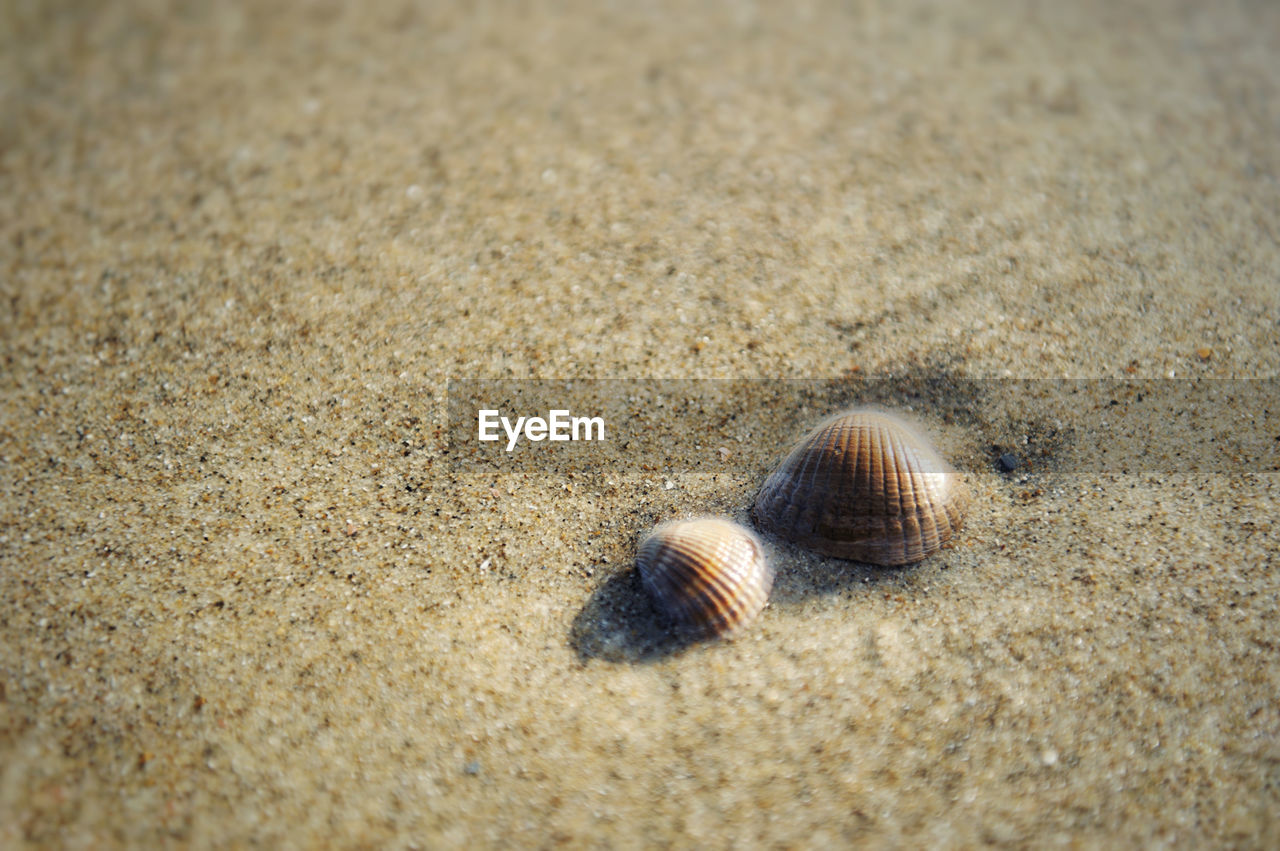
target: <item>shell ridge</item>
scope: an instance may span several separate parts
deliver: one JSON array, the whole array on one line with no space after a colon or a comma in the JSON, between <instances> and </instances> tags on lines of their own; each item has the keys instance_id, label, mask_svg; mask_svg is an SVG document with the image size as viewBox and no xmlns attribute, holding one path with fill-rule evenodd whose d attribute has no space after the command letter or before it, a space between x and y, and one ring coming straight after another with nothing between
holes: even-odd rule
<instances>
[{"instance_id":1,"label":"shell ridge","mask_svg":"<svg viewBox=\"0 0 1280 851\"><path fill-rule=\"evenodd\" d=\"M811 493L820 493L818 482L821 481L821 488L829 492L833 481L832 470L837 464L823 463L832 453L839 460L842 453L844 435L839 428L829 427L824 431L821 452L811 452L813 474L809 489ZM827 509L821 506L815 515L811 513L810 527L816 529L827 523Z\"/></svg>"},{"instance_id":2,"label":"shell ridge","mask_svg":"<svg viewBox=\"0 0 1280 851\"><path fill-rule=\"evenodd\" d=\"M666 524L653 531L638 547L636 562L643 585L660 610L680 629L705 635L729 635L758 615L766 605L773 581L773 573L757 540L749 531L729 521L711 517Z\"/></svg>"},{"instance_id":3,"label":"shell ridge","mask_svg":"<svg viewBox=\"0 0 1280 851\"><path fill-rule=\"evenodd\" d=\"M697 623L700 609L708 605L702 576L684 548L673 544L668 549L678 556L671 560L670 567L667 573L668 581L668 600L678 616L677 620L683 623Z\"/></svg>"},{"instance_id":4,"label":"shell ridge","mask_svg":"<svg viewBox=\"0 0 1280 851\"><path fill-rule=\"evenodd\" d=\"M807 489L809 493L817 492L816 486L823 468L821 454L805 450L805 466L807 470L809 479ZM827 430L822 435L824 443L823 448L825 449L832 439L831 431ZM808 510L807 503L801 511Z\"/></svg>"},{"instance_id":5,"label":"shell ridge","mask_svg":"<svg viewBox=\"0 0 1280 851\"><path fill-rule=\"evenodd\" d=\"M700 555L696 548L687 546L683 550L684 560L683 565L687 578L687 584L694 593L684 600L688 608L698 603L708 606L717 619L723 621L727 612L732 609L733 590L723 582L722 571L708 571L704 565L699 564ZM710 552L703 553L708 561L723 562L727 568L732 566L732 562L723 559L723 554L718 552L714 541L708 541L705 535L698 543L704 545L711 543Z\"/></svg>"},{"instance_id":6,"label":"shell ridge","mask_svg":"<svg viewBox=\"0 0 1280 851\"><path fill-rule=\"evenodd\" d=\"M904 468L898 436L893 430L881 427L879 431L880 458L883 477L881 491L884 496L884 527L879 538L869 542L877 551L883 553L883 557L896 560L907 547L903 522L904 500L903 488Z\"/></svg>"},{"instance_id":7,"label":"shell ridge","mask_svg":"<svg viewBox=\"0 0 1280 851\"><path fill-rule=\"evenodd\" d=\"M903 523L898 541L901 552L898 558L919 557L929 548L931 541L926 530L928 526L927 510L931 504L926 502L921 491L920 457L914 436L905 433L895 438L901 460L901 473L899 477L899 486Z\"/></svg>"},{"instance_id":8,"label":"shell ridge","mask_svg":"<svg viewBox=\"0 0 1280 851\"><path fill-rule=\"evenodd\" d=\"M698 576L702 583L701 591L708 604L714 607L715 613L723 620L728 622L735 609L735 598L739 583L730 582L731 577L727 575L733 571L734 567L733 562L726 560L725 565L726 569L722 571L712 572L701 571Z\"/></svg>"},{"instance_id":9,"label":"shell ridge","mask_svg":"<svg viewBox=\"0 0 1280 851\"><path fill-rule=\"evenodd\" d=\"M757 525L796 543L832 556L889 564L911 563L931 555L960 528L966 506L963 485L921 434L887 413L854 409L825 421L810 432L769 476L757 496L753 512Z\"/></svg>"},{"instance_id":10,"label":"shell ridge","mask_svg":"<svg viewBox=\"0 0 1280 851\"><path fill-rule=\"evenodd\" d=\"M728 607L732 608L734 599L744 582L747 566L743 561L738 547L734 546L735 542L722 539L712 540L707 536L706 544L710 544L718 561L723 563L725 569L712 573L703 572L703 577L709 584L713 584L723 592L722 602Z\"/></svg>"}]
</instances>

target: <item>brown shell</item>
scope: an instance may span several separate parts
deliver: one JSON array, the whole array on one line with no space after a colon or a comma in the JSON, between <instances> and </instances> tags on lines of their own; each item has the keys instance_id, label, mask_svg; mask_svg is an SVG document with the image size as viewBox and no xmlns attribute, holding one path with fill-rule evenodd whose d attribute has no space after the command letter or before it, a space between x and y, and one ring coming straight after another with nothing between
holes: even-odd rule
<instances>
[{"instance_id":1,"label":"brown shell","mask_svg":"<svg viewBox=\"0 0 1280 851\"><path fill-rule=\"evenodd\" d=\"M762 486L755 501L754 516L757 527L825 555L884 565L898 565L918 561L932 554L960 528L968 496L960 476L909 426L892 415L870 410L853 410L826 420L800 442Z\"/></svg>"},{"instance_id":2,"label":"brown shell","mask_svg":"<svg viewBox=\"0 0 1280 851\"><path fill-rule=\"evenodd\" d=\"M727 635L754 619L766 605L775 574L766 560L763 547L754 534L738 524L715 518L703 518L666 524L657 528L640 543L637 556L637 566L644 585L659 609L684 631L697 636Z\"/></svg>"}]
</instances>

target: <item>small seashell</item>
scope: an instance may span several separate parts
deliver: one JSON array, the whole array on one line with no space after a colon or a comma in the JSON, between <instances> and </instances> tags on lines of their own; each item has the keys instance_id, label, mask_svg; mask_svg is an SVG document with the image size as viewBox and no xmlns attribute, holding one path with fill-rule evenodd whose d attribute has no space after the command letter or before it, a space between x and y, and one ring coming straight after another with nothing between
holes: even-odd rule
<instances>
[{"instance_id":1,"label":"small seashell","mask_svg":"<svg viewBox=\"0 0 1280 851\"><path fill-rule=\"evenodd\" d=\"M824 421L795 447L762 486L755 501L754 516L757 527L825 555L884 565L910 564L934 553L960 527L968 495L960 478L913 428L892 415L859 408Z\"/></svg>"},{"instance_id":2,"label":"small seashell","mask_svg":"<svg viewBox=\"0 0 1280 851\"><path fill-rule=\"evenodd\" d=\"M774 577L773 569L767 562L762 545L754 533L735 523L714 517L663 524L641 541L637 555L637 565L643 584L659 609L681 629L696 636L722 636L730 634L755 618L766 605Z\"/></svg>"}]
</instances>

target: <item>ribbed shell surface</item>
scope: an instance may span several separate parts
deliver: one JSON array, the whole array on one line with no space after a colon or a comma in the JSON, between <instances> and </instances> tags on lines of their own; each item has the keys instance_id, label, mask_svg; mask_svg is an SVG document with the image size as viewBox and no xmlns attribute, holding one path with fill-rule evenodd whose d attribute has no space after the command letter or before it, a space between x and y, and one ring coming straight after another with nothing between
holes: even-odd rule
<instances>
[{"instance_id":1,"label":"ribbed shell surface","mask_svg":"<svg viewBox=\"0 0 1280 851\"><path fill-rule=\"evenodd\" d=\"M884 565L897 565L919 561L937 550L961 525L967 498L962 480L914 430L892 416L874 411L857 410L829 419L808 435L767 479L756 497L754 517L758 527L825 555Z\"/></svg>"},{"instance_id":2,"label":"ribbed shell surface","mask_svg":"<svg viewBox=\"0 0 1280 851\"><path fill-rule=\"evenodd\" d=\"M697 636L727 635L754 619L766 605L774 577L759 540L749 530L729 521L712 518L669 523L658 528L641 543L637 556L637 566L644 585L658 607L682 629Z\"/></svg>"}]
</instances>

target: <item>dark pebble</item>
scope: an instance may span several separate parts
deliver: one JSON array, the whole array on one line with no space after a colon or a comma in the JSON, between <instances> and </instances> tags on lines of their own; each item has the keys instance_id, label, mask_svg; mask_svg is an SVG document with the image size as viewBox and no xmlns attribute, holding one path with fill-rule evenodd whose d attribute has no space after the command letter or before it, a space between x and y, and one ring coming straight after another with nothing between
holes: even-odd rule
<instances>
[{"instance_id":1,"label":"dark pebble","mask_svg":"<svg viewBox=\"0 0 1280 851\"><path fill-rule=\"evenodd\" d=\"M1002 472L1011 472L1019 466L1019 460L1017 456L1011 453L1004 453L999 458L997 463Z\"/></svg>"}]
</instances>

